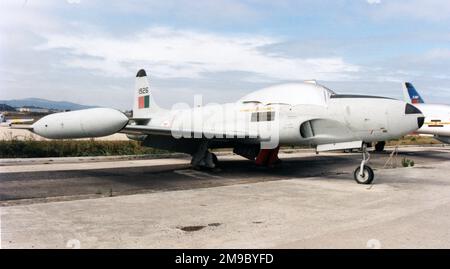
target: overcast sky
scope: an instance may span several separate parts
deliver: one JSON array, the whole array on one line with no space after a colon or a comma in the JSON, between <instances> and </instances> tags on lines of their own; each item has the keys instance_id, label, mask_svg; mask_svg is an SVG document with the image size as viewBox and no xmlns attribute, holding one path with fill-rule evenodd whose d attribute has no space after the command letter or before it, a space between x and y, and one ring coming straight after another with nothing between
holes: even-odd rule
<instances>
[{"instance_id":1,"label":"overcast sky","mask_svg":"<svg viewBox=\"0 0 450 269\"><path fill-rule=\"evenodd\" d=\"M287 0L247 1L228 0L156 1L36 0L0 1L0 100L33 97L126 109L132 106L135 73L141 68L146 68L157 104L168 107L178 102L193 103L193 94L202 94L205 102L229 102L259 88L280 83L314 79L340 93L373 94L401 98L401 81L412 81L426 101L450 104L450 1L446 0L329 0Z\"/></svg>"}]
</instances>

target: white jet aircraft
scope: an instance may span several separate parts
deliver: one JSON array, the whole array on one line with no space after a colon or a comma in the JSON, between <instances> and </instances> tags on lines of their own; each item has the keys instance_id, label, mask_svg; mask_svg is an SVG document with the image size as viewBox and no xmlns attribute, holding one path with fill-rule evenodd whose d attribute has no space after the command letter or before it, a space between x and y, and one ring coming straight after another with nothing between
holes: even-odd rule
<instances>
[{"instance_id":1,"label":"white jet aircraft","mask_svg":"<svg viewBox=\"0 0 450 269\"><path fill-rule=\"evenodd\" d=\"M354 172L354 179L361 184L370 184L374 178L374 172L367 164L369 157L366 147L367 143L397 138L416 130L422 126L424 118L420 110L411 105L399 100L374 96L337 94L329 89L314 82L287 84L269 87L249 94L234 103L179 108L170 110L160 108L155 102L144 70L140 70L136 77L133 116L130 120L121 112L108 108L96 108L52 114L44 117L32 125L26 128L39 135L50 139L95 137L106 136L117 132L126 133L130 139L141 141L146 146L191 154L193 167L204 168L213 168L217 163L217 157L209 150L216 148L233 148L233 152L254 161L258 164L270 166L279 161L277 155L280 146L310 145L316 147L317 152L323 151L362 148L363 159Z\"/></svg>"},{"instance_id":2,"label":"white jet aircraft","mask_svg":"<svg viewBox=\"0 0 450 269\"><path fill-rule=\"evenodd\" d=\"M33 121L33 119L6 119L5 115L2 113L0 113L0 126L3 127L8 127L14 124L29 123Z\"/></svg>"},{"instance_id":3,"label":"white jet aircraft","mask_svg":"<svg viewBox=\"0 0 450 269\"><path fill-rule=\"evenodd\" d=\"M402 84L403 88L403 93L405 102L410 102L416 107L422 111L425 116L425 123L416 133L420 134L424 134L433 135L435 139L436 139L444 143L450 143L450 106L441 104L431 104L425 103L420 95L411 83L407 82Z\"/></svg>"}]
</instances>

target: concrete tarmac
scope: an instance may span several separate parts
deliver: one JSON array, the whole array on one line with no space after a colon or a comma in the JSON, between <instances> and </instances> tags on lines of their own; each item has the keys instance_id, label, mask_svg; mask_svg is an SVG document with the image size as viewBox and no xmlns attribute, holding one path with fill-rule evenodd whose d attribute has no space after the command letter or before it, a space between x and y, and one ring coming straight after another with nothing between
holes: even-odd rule
<instances>
[{"instance_id":1,"label":"concrete tarmac","mask_svg":"<svg viewBox=\"0 0 450 269\"><path fill-rule=\"evenodd\" d=\"M146 160L126 160L88 163L83 162L48 164L17 165L11 164L0 166L1 242L3 248L63 248L70 247L93 248L368 248L450 248L450 147L407 147L399 149L398 164L403 157L414 160L415 167L382 169L389 157L388 153L372 154L371 165L376 171L375 185L357 185L353 179L353 171L360 161L360 154L330 153L315 155L311 150L282 154L283 165L274 169L262 169L236 156L220 156L221 167L212 171L197 171L189 168L189 160L185 158Z\"/></svg>"}]
</instances>

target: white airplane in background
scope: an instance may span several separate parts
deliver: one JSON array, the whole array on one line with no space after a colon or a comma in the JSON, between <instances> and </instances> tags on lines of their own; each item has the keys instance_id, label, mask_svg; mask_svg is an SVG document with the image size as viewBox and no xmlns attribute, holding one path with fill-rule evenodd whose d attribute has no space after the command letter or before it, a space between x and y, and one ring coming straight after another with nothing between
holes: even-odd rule
<instances>
[{"instance_id":1,"label":"white airplane in background","mask_svg":"<svg viewBox=\"0 0 450 269\"><path fill-rule=\"evenodd\" d=\"M278 150L280 146L310 145L316 147L317 152L322 151L360 148L364 154L362 160L354 172L354 179L361 184L370 184L374 177L373 171L367 164L369 157L365 143L395 139L414 131L422 126L424 118L420 110L402 101L389 98L360 95L345 95L337 94L329 89L314 82L278 85L253 92L232 103L166 110L158 107L151 92L145 70L140 70L136 76L133 117L130 121L122 112L109 108L96 108L52 114L42 118L31 126L22 127L44 137L52 139L94 137L110 135L117 132L126 133L130 139L141 141L146 146L191 154L193 167L214 168L218 158L209 150L216 148L233 148L233 152L254 161L258 164L271 166L278 161Z\"/></svg>"},{"instance_id":2,"label":"white airplane in background","mask_svg":"<svg viewBox=\"0 0 450 269\"><path fill-rule=\"evenodd\" d=\"M422 111L425 117L425 122L423 126L418 130L414 133L433 135L435 139L436 139L444 143L450 143L450 106L441 104L431 104L425 103L420 95L411 83L407 82L402 84L403 90L404 100L412 103L416 107Z\"/></svg>"},{"instance_id":3,"label":"white airplane in background","mask_svg":"<svg viewBox=\"0 0 450 269\"><path fill-rule=\"evenodd\" d=\"M0 126L2 127L11 126L12 124L16 124L29 123L33 121L33 119L6 119L5 115L2 113L0 113Z\"/></svg>"}]
</instances>

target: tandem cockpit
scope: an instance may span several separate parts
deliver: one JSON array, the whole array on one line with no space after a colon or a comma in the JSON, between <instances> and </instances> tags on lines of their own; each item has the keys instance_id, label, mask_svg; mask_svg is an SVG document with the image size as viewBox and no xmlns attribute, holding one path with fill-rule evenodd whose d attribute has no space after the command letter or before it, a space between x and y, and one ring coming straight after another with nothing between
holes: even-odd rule
<instances>
[{"instance_id":1,"label":"tandem cockpit","mask_svg":"<svg viewBox=\"0 0 450 269\"><path fill-rule=\"evenodd\" d=\"M291 83L273 86L262 89L251 93L241 98L240 100L243 104L266 105L289 105L293 106L298 105L311 105L326 106L331 96L336 94L335 92L319 84L313 80L302 83Z\"/></svg>"}]
</instances>

